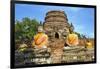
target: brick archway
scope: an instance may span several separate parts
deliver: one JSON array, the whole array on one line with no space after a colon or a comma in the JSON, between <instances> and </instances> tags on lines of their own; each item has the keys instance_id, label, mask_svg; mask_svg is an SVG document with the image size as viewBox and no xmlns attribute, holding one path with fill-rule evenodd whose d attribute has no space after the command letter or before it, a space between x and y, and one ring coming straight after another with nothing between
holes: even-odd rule
<instances>
[{"instance_id":1,"label":"brick archway","mask_svg":"<svg viewBox=\"0 0 100 69\"><path fill-rule=\"evenodd\" d=\"M58 32L55 32L55 38L58 38L58 40L60 36Z\"/></svg>"}]
</instances>

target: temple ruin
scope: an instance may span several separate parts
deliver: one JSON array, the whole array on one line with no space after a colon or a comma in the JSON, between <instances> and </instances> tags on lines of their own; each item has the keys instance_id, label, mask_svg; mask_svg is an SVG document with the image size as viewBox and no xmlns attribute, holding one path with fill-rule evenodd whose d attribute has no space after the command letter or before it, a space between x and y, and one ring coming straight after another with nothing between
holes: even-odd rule
<instances>
[{"instance_id":1,"label":"temple ruin","mask_svg":"<svg viewBox=\"0 0 100 69\"><path fill-rule=\"evenodd\" d=\"M48 47L52 48L51 49L51 57L52 61L51 59L52 63L61 63L62 55L63 55L63 51L65 40L64 39L66 38L67 34L71 33L70 32L70 29L73 29L73 26L68 23L68 19L67 16L64 11L60 11L55 10L51 11L50 11L46 13L46 15L45 20L43 24L44 29L49 38L49 43Z\"/></svg>"},{"instance_id":2,"label":"temple ruin","mask_svg":"<svg viewBox=\"0 0 100 69\"><path fill-rule=\"evenodd\" d=\"M67 16L64 11L59 11L55 10L57 11L53 10L55 11L50 11L46 13L46 15L44 23L43 22L44 29L48 35L50 39L53 38L58 38L58 39L66 37L66 34L70 33L69 32L69 28L70 30L71 26L68 22L68 20Z\"/></svg>"},{"instance_id":3,"label":"temple ruin","mask_svg":"<svg viewBox=\"0 0 100 69\"><path fill-rule=\"evenodd\" d=\"M24 53L20 53L16 51L15 54L16 58L15 59L16 64L15 64L16 66L27 65L43 64L61 63L65 63L78 62L93 61L94 61L95 58L94 53L94 48L89 50L85 48L84 49L84 44L83 39L80 40L81 44L81 46L77 46L64 48L65 39L68 33L69 34L71 29L72 31L74 28L74 26L68 22L67 13L66 15L64 11L60 11L54 10L52 11L50 11L46 13L45 19L43 23L43 27L46 34L48 35L49 39L48 48L52 49L51 50L50 52L42 50L44 51L42 53L41 50L36 50L33 48L28 48ZM19 60L20 59L22 60Z\"/></svg>"},{"instance_id":4,"label":"temple ruin","mask_svg":"<svg viewBox=\"0 0 100 69\"><path fill-rule=\"evenodd\" d=\"M73 58L77 57L79 61L79 59L78 57L81 57L83 60L86 59L86 52L85 54L86 50L86 48L85 50L83 46L83 48L78 47L74 47L70 49L66 49L64 50L65 39L67 35L68 34L69 34L71 30L74 30L74 26L68 22L67 13L66 15L64 11L52 10L54 11L50 11L46 13L45 22L44 20L43 26L45 31L49 38L49 43L48 47L52 48L51 49L51 56L50 58L52 59L52 63L59 63L63 62L63 61L62 59L67 57L67 59L64 59L64 63L65 62L73 62L78 60L76 59L74 60ZM89 58L93 56L93 53L92 55L91 53ZM82 54L82 56L80 55L76 55L78 54ZM69 51L69 55L68 53ZM70 61L69 59L70 57Z\"/></svg>"}]
</instances>

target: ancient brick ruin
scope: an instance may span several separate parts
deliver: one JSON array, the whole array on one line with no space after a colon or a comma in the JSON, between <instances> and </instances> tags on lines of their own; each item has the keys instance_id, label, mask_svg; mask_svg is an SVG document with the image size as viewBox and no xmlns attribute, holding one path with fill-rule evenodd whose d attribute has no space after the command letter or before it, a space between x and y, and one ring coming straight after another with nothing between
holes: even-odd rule
<instances>
[{"instance_id":1,"label":"ancient brick ruin","mask_svg":"<svg viewBox=\"0 0 100 69\"><path fill-rule=\"evenodd\" d=\"M65 34L66 35L68 33L69 33L70 24L68 22L67 16L64 11L50 11L46 13L45 22L43 23L44 29L47 33L50 38L63 38Z\"/></svg>"},{"instance_id":2,"label":"ancient brick ruin","mask_svg":"<svg viewBox=\"0 0 100 69\"><path fill-rule=\"evenodd\" d=\"M64 47L65 39L67 35L68 34L71 32L69 31L74 29L73 25L68 23L68 19L67 16L64 11L60 11L55 10L51 11L50 11L46 13L45 20L43 23L43 27L45 31L49 38L48 48L52 49L51 50L50 52L42 50L44 51L39 53L40 50L38 51L33 48L29 48L23 53L15 53L16 58L15 59L16 64L15 64L16 66L25 65L41 64L46 64L59 63L63 63L78 62L93 61L94 61L94 49L86 50L88 49L84 48L84 43L82 38L79 42L81 43L81 46L71 47L65 49ZM19 59L20 56L21 61L17 60ZM94 41L93 39L92 41Z\"/></svg>"},{"instance_id":3,"label":"ancient brick ruin","mask_svg":"<svg viewBox=\"0 0 100 69\"><path fill-rule=\"evenodd\" d=\"M78 47L78 50L76 46L76 48L71 49L67 49L64 51L63 52L64 48L65 39L67 35L68 34L69 34L71 30L75 29L74 28L72 24L69 24L67 16L64 11L60 11L54 10L52 11L50 11L46 13L45 22L44 20L43 26L45 31L49 38L49 43L48 47L52 48L51 49L51 55L52 63L59 63L63 62L62 58L63 60L63 58L68 58L66 59L63 61L67 62L70 61L71 63L71 61L74 62L74 59L73 59L75 56L78 57L82 56L81 55L80 56L76 56L78 53L80 54L81 53L82 55L83 60L84 59L86 58L83 58L83 57L87 55L83 52L85 52L84 48L82 48ZM64 52L69 52L69 56L67 53ZM68 57L72 59L71 60L69 60ZM94 55L90 55L90 57L92 56ZM82 41L83 43L83 40Z\"/></svg>"}]
</instances>

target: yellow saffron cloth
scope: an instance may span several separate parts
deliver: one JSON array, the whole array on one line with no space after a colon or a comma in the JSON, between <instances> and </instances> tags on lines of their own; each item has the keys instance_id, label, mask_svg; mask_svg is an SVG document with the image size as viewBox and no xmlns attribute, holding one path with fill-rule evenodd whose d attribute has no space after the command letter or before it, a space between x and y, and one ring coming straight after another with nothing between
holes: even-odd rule
<instances>
[{"instance_id":1,"label":"yellow saffron cloth","mask_svg":"<svg viewBox=\"0 0 100 69\"><path fill-rule=\"evenodd\" d=\"M73 34L69 34L67 37L66 42L69 46L75 46L79 44L77 43L79 43L77 34L71 33Z\"/></svg>"},{"instance_id":2,"label":"yellow saffron cloth","mask_svg":"<svg viewBox=\"0 0 100 69\"><path fill-rule=\"evenodd\" d=\"M34 46L38 46L36 47L41 48L43 46L47 46L48 38L49 37L45 34L43 33L39 33L35 35L34 38L32 45Z\"/></svg>"},{"instance_id":3,"label":"yellow saffron cloth","mask_svg":"<svg viewBox=\"0 0 100 69\"><path fill-rule=\"evenodd\" d=\"M91 42L87 42L86 45L87 48L92 48L92 43Z\"/></svg>"}]
</instances>

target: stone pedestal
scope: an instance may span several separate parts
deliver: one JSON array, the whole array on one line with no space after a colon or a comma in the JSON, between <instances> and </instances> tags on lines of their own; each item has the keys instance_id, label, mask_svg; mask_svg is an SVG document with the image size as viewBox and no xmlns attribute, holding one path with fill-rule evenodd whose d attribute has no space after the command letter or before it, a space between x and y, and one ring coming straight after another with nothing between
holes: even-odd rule
<instances>
[{"instance_id":1,"label":"stone pedestal","mask_svg":"<svg viewBox=\"0 0 100 69\"><path fill-rule=\"evenodd\" d=\"M51 56L50 59L51 57L51 62L54 63L61 63L62 55L63 55L63 51L64 43L63 44L64 41L60 39L53 39L50 43L51 52Z\"/></svg>"}]
</instances>

